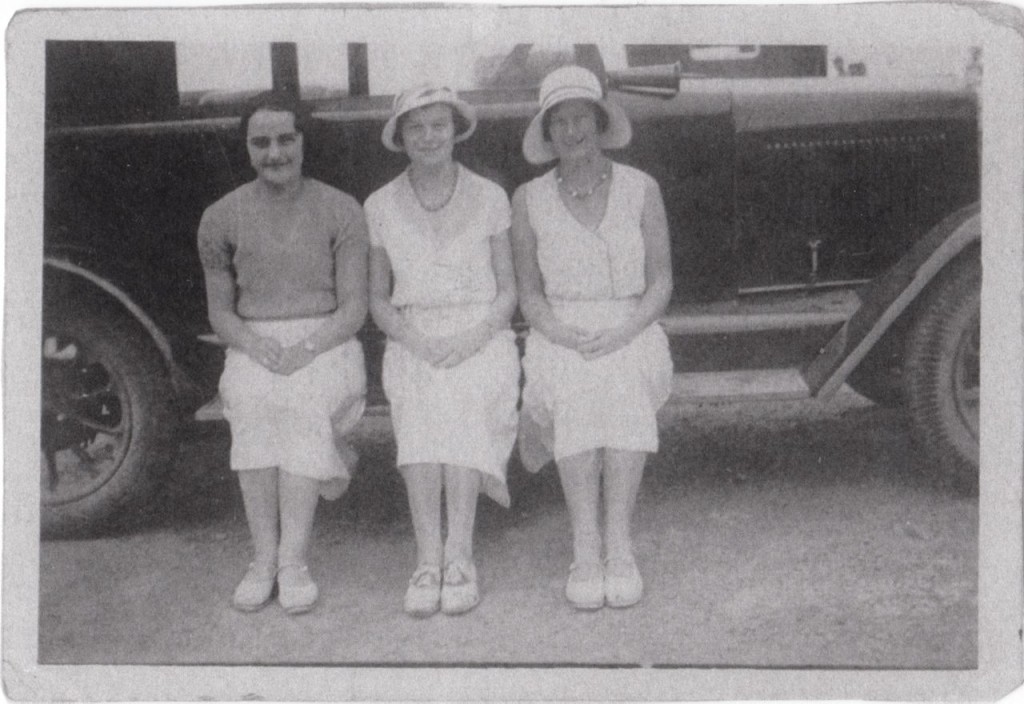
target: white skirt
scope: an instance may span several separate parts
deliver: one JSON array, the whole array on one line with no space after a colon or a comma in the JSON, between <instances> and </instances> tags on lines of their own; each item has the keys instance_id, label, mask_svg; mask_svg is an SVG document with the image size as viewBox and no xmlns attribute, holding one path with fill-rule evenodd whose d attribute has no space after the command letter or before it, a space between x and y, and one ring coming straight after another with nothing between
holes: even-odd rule
<instances>
[{"instance_id":1,"label":"white skirt","mask_svg":"<svg viewBox=\"0 0 1024 704\"><path fill-rule=\"evenodd\" d=\"M659 324L652 324L623 348L594 360L586 360L578 352L552 342L535 330L531 330L527 339L523 367L526 381L523 396L520 445L520 457L528 471L538 471L546 462L605 447L638 452L656 452L658 448L657 412L670 397L673 369L667 337ZM592 331L620 324L635 310L637 302L634 298L602 301L551 301L555 316L566 322Z\"/></svg>"},{"instance_id":2,"label":"white skirt","mask_svg":"<svg viewBox=\"0 0 1024 704\"><path fill-rule=\"evenodd\" d=\"M235 470L277 467L284 472L323 481L322 494L329 499L339 497L347 486L356 455L341 437L353 429L365 410L366 376L362 346L357 340L351 340L317 356L310 364L289 376L272 373L242 352L229 347L219 388L232 436L230 467ZM274 338L285 347L301 341L322 324L323 318L246 322L259 335Z\"/></svg>"},{"instance_id":3,"label":"white skirt","mask_svg":"<svg viewBox=\"0 0 1024 704\"><path fill-rule=\"evenodd\" d=\"M390 406L397 447L397 466L414 464L444 464L475 469L482 474L481 490L504 507L509 507L510 501L506 481L507 463L517 436L518 420L516 409L519 391L520 367L514 334L510 329L497 332L477 354L453 368L438 368L415 355L400 343L388 339L383 361L382 381ZM404 307L402 314L412 325L431 335L441 336L456 333L477 324L490 308L485 303L431 308Z\"/></svg>"}]
</instances>

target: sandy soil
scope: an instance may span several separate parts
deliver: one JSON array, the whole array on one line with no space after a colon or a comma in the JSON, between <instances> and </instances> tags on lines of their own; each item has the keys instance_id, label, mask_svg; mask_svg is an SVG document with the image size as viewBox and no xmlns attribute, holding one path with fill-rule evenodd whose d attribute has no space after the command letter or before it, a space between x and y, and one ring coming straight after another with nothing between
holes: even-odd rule
<instances>
[{"instance_id":1,"label":"sandy soil","mask_svg":"<svg viewBox=\"0 0 1024 704\"><path fill-rule=\"evenodd\" d=\"M401 601L414 558L410 523L385 418L366 421L357 441L364 460L347 496L319 507L312 567L323 596L314 613L290 618L275 604L249 616L230 609L227 599L250 557L238 484L226 467L228 439L224 426L201 427L182 447L177 465L182 487L166 499L148 526L105 539L43 543L41 547L39 658L42 663L166 663L476 664L485 663L971 668L977 659L977 503L931 486L925 463L910 443L902 417L847 392L832 401L670 406L662 412L663 450L648 463L635 522L636 551L648 587L644 601L634 609L576 613L561 595L570 556L569 525L553 468L529 476L515 463L510 470L511 510L481 498L476 547L484 600L471 615L414 620L402 614Z\"/></svg>"}]
</instances>

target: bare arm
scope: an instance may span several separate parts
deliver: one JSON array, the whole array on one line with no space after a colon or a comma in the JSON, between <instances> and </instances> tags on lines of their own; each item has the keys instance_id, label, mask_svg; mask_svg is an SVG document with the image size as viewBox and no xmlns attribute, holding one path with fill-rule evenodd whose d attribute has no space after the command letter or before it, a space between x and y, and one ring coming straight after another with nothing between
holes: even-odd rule
<instances>
[{"instance_id":1,"label":"bare arm","mask_svg":"<svg viewBox=\"0 0 1024 704\"><path fill-rule=\"evenodd\" d=\"M520 310L531 327L553 342L574 349L586 338L585 330L563 323L554 313L544 293L542 274L538 263L536 234L529 221L524 187L520 187L514 195L512 202L512 244Z\"/></svg>"},{"instance_id":2,"label":"bare arm","mask_svg":"<svg viewBox=\"0 0 1024 704\"><path fill-rule=\"evenodd\" d=\"M621 326L600 332L582 346L579 351L588 359L600 357L624 346L661 317L671 297L673 285L671 259L667 220L663 200L657 183L651 180L645 190L641 221L641 227L645 251L645 273L646 287L639 304L632 316Z\"/></svg>"},{"instance_id":3,"label":"bare arm","mask_svg":"<svg viewBox=\"0 0 1024 704\"><path fill-rule=\"evenodd\" d=\"M228 345L250 356L253 360L272 371L276 371L281 359L282 348L275 339L258 336L235 311L235 281L229 270L204 268L204 272L209 319L214 332Z\"/></svg>"},{"instance_id":4,"label":"bare arm","mask_svg":"<svg viewBox=\"0 0 1024 704\"><path fill-rule=\"evenodd\" d=\"M490 238L491 258L497 284L497 293L485 322L494 330L499 330L507 327L516 309L517 303L517 296L515 274L510 240L508 231L504 231Z\"/></svg>"},{"instance_id":5,"label":"bare arm","mask_svg":"<svg viewBox=\"0 0 1024 704\"><path fill-rule=\"evenodd\" d=\"M370 248L369 262L369 308L373 320L388 338L396 341L409 349L415 354L433 364L437 364L451 352L448 346L436 344L440 338L429 338L421 331L404 319L400 312L391 302L391 287L392 271L389 257L385 248L374 246Z\"/></svg>"}]
</instances>

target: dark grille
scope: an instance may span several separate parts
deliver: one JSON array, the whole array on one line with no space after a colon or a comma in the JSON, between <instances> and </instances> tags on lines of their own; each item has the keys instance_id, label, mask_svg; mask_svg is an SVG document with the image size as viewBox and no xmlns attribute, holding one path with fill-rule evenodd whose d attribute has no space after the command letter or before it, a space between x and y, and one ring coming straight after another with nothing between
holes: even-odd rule
<instances>
[{"instance_id":1,"label":"dark grille","mask_svg":"<svg viewBox=\"0 0 1024 704\"><path fill-rule=\"evenodd\" d=\"M837 129L744 136L737 176L738 238L741 289L804 284L815 285L869 279L897 260L915 239L941 219L946 213L977 198L978 171L975 136L967 125L905 125L897 123L849 129L837 134ZM812 246L818 241L817 272L812 271Z\"/></svg>"}]
</instances>

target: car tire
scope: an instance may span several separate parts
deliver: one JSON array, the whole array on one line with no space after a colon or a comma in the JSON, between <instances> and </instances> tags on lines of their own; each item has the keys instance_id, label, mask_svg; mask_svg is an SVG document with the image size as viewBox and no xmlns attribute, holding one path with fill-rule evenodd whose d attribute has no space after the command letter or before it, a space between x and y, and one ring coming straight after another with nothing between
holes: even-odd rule
<instances>
[{"instance_id":1,"label":"car tire","mask_svg":"<svg viewBox=\"0 0 1024 704\"><path fill-rule=\"evenodd\" d=\"M979 481L980 300L981 268L977 249L972 250L961 255L943 270L938 279L931 285L909 336L906 357L906 385L908 406L914 438L928 452L937 471L936 478L966 495L977 496Z\"/></svg>"},{"instance_id":2,"label":"car tire","mask_svg":"<svg viewBox=\"0 0 1024 704\"><path fill-rule=\"evenodd\" d=\"M177 422L173 401L173 389L163 360L148 337L129 320L95 307L49 308L44 312L42 351L41 498L41 533L44 538L86 537L139 521L171 453Z\"/></svg>"}]
</instances>

